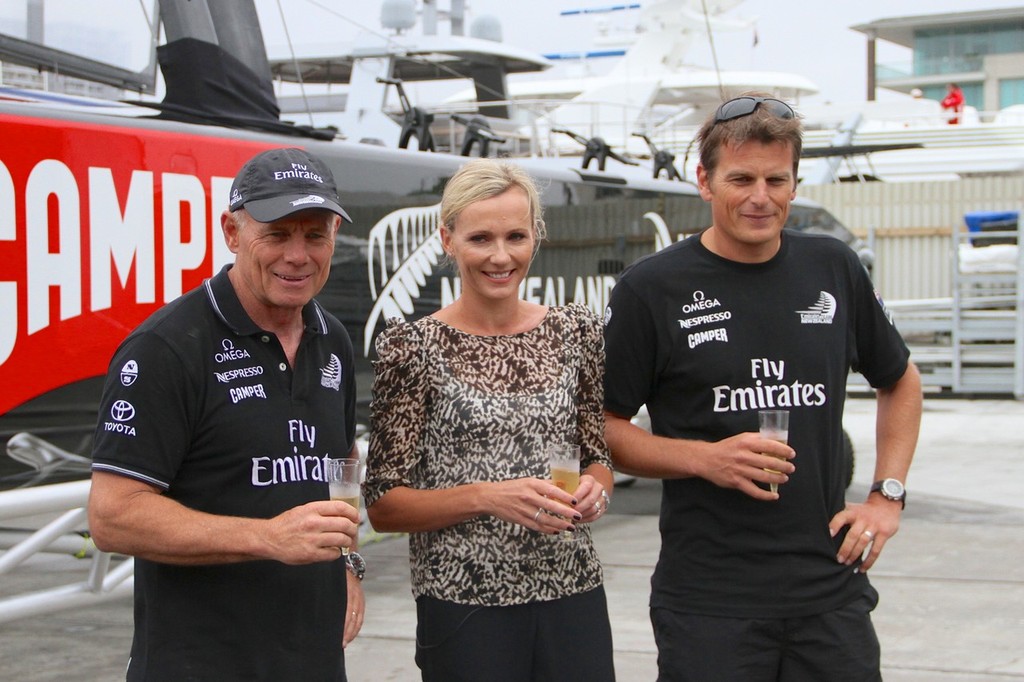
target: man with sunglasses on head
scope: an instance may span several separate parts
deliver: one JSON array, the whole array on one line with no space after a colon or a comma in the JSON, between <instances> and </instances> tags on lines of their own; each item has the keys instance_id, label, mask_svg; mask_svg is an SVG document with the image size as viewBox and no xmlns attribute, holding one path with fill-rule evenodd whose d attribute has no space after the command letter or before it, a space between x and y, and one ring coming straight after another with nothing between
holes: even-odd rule
<instances>
[{"instance_id":1,"label":"man with sunglasses on head","mask_svg":"<svg viewBox=\"0 0 1024 682\"><path fill-rule=\"evenodd\" d=\"M904 484L916 444L922 406L920 377L856 255L837 238L782 230L795 194L802 137L800 122L791 107L779 99L749 95L724 102L699 130L698 191L711 208L712 226L630 266L615 286L606 315L606 437L619 471L664 479L660 525L662 548L652 581L651 616L658 650L659 681L879 681L879 644L869 616L878 599L865 574L898 527L905 500ZM860 371L877 391L877 455L874 485L864 502L846 504L842 419L849 370ZM758 411L782 408L790 413L788 445L758 435ZM643 404L651 415L652 434L629 422Z\"/></svg>"}]
</instances>

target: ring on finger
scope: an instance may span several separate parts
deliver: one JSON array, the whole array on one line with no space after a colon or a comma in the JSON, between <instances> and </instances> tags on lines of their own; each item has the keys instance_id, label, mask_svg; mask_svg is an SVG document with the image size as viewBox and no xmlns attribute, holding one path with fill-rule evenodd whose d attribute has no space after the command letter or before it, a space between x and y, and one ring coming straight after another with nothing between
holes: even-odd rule
<instances>
[{"instance_id":1,"label":"ring on finger","mask_svg":"<svg viewBox=\"0 0 1024 682\"><path fill-rule=\"evenodd\" d=\"M866 529L863 533L863 535L867 537L869 540L872 539L874 534L870 531Z\"/></svg>"},{"instance_id":2,"label":"ring on finger","mask_svg":"<svg viewBox=\"0 0 1024 682\"><path fill-rule=\"evenodd\" d=\"M539 507L533 518L534 522L538 521L539 517L543 511L543 508Z\"/></svg>"}]
</instances>

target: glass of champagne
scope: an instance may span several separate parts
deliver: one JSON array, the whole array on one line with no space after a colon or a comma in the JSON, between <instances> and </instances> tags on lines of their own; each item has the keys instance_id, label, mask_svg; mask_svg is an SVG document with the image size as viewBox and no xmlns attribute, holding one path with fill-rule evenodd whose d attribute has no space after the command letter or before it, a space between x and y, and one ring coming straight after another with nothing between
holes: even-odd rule
<instances>
[{"instance_id":1,"label":"glass of champagne","mask_svg":"<svg viewBox=\"0 0 1024 682\"><path fill-rule=\"evenodd\" d=\"M789 410L759 410L759 432L761 437L769 440L773 440L788 445L789 415ZM772 493L778 493L778 483L770 483L769 487ZM782 473L772 469L764 470L773 473Z\"/></svg>"},{"instance_id":2,"label":"glass of champagne","mask_svg":"<svg viewBox=\"0 0 1024 682\"><path fill-rule=\"evenodd\" d=\"M580 446L573 444L553 444L546 447L551 477L554 484L569 493L575 493L580 481ZM574 539L574 534L568 531L562 531L563 539Z\"/></svg>"},{"instance_id":3,"label":"glass of champagne","mask_svg":"<svg viewBox=\"0 0 1024 682\"><path fill-rule=\"evenodd\" d=\"M331 500L339 500L346 503L355 508L358 514L360 509L360 472L359 459L326 459L326 477L329 487ZM345 547L341 549L343 555L349 554L349 548Z\"/></svg>"}]
</instances>

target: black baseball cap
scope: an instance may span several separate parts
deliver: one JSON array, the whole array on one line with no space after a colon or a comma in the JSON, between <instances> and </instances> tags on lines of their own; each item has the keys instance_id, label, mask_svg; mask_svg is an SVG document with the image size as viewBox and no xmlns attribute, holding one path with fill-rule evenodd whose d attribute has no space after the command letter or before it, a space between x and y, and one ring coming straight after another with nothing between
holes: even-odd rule
<instances>
[{"instance_id":1,"label":"black baseball cap","mask_svg":"<svg viewBox=\"0 0 1024 682\"><path fill-rule=\"evenodd\" d=\"M229 210L234 211L244 207L255 220L265 223L273 222L301 210L312 208L324 208L337 214L347 221L353 222L341 206L334 178L329 168L318 158L299 148L279 148L260 153L246 163L236 177L232 185L229 201Z\"/></svg>"}]
</instances>

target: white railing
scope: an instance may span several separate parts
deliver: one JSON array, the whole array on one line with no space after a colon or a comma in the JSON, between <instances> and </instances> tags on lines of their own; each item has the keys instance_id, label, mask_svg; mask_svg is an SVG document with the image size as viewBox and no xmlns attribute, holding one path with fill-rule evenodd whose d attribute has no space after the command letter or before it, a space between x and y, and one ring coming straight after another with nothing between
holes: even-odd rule
<instances>
[{"instance_id":1,"label":"white railing","mask_svg":"<svg viewBox=\"0 0 1024 682\"><path fill-rule=\"evenodd\" d=\"M491 106L508 106L511 113L511 120L506 122L492 119L488 122L497 126L493 131L507 140L506 145L498 145L514 156L542 156L581 155L584 148L568 137L552 131L558 128L568 129L584 137L602 135L619 153L628 152L642 158L649 155L646 144L633 136L633 133L647 133L652 139L661 134L660 127L671 115L665 111L618 103L576 100L537 99L533 100L518 99L476 103L457 103L432 105L426 108L437 120L432 130L435 139L442 147L457 151L461 144L464 126L454 121L451 115L470 116L476 115L480 108ZM570 114L559 115L558 109L569 104L574 105ZM403 113L388 109L387 114L400 121Z\"/></svg>"},{"instance_id":2,"label":"white railing","mask_svg":"<svg viewBox=\"0 0 1024 682\"><path fill-rule=\"evenodd\" d=\"M113 562L111 554L97 550L86 536L75 531L87 526L86 506L91 481L83 480L0 492L0 522L9 527L9 521L42 515L57 515L54 519L35 529L20 531L7 530L0 537L0 541L7 549L0 556L0 580L40 552L59 551L69 553L68 561L88 560L88 570L84 579L41 590L0 598L0 624L21 618L46 614L132 596L134 582L134 561L130 558ZM63 571L54 575L64 576Z\"/></svg>"},{"instance_id":3,"label":"white railing","mask_svg":"<svg viewBox=\"0 0 1024 682\"><path fill-rule=\"evenodd\" d=\"M537 157L582 156L583 147L564 135L552 132L557 128L569 129L585 138L600 136L617 152L639 159L651 158L649 147L634 134L645 134L660 151L675 154L677 171L685 178L695 178L696 156L695 135L710 105L701 108L691 105L642 107L615 102L545 99L523 99L481 103L452 103L425 107L438 118L432 130L440 147L458 152L465 127L452 121L451 115L472 116L482 107L490 105L507 106L511 113L511 121L490 120L495 132L507 141L499 147L504 155ZM860 145L917 144L924 148L844 156L840 176L876 175L888 180L945 179L971 175L1014 174L1019 168L1019 151L1024 145L1024 111L970 111L969 119L958 125L949 125L936 103L936 110L922 113L920 109L898 112L889 109L874 111L856 130L851 143ZM829 147L845 117L835 112L813 109L809 115L824 118L805 121L804 148ZM808 158L803 164L805 171L811 171L825 160ZM400 121L401 112L390 111L391 115Z\"/></svg>"},{"instance_id":4,"label":"white railing","mask_svg":"<svg viewBox=\"0 0 1024 682\"><path fill-rule=\"evenodd\" d=\"M83 579L40 590L0 598L0 624L31 616L37 616L132 596L134 585L134 559L112 555L96 548L88 533L87 503L91 484L90 479L45 485L36 485L0 492L0 587L4 588L16 581L4 579L27 561L42 553L64 554L67 560L89 565ZM88 459L63 450L29 433L17 433L7 443L7 455L45 476L64 466L66 471L88 472ZM361 545L378 541L389 535L374 532L362 511L359 533ZM364 431L357 438L360 453L366 453L368 448L367 436ZM65 571L39 572L65 578ZM18 523L29 528L13 528L13 523ZM10 589L1 589L5 595Z\"/></svg>"}]
</instances>

